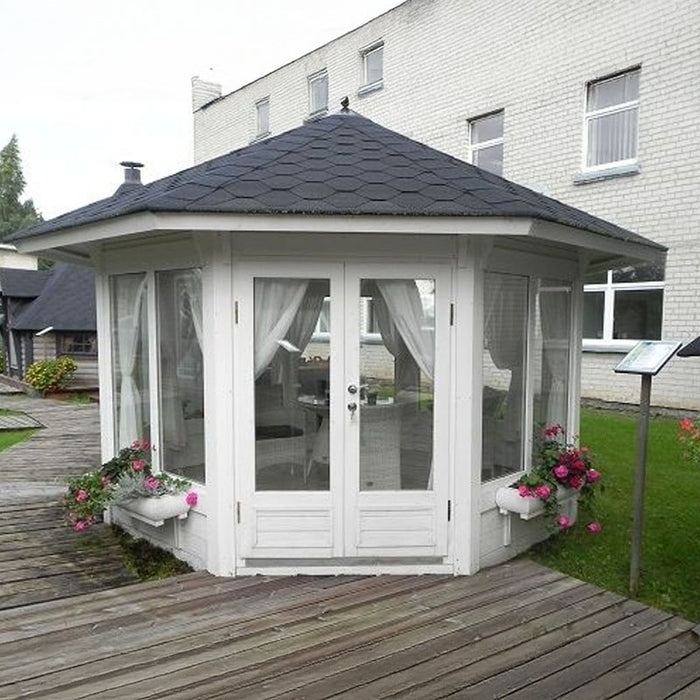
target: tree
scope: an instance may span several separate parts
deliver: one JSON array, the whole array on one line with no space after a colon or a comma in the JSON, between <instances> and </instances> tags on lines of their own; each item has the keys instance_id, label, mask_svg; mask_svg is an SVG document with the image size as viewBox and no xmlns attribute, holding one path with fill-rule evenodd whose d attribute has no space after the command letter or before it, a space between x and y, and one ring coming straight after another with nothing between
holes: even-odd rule
<instances>
[{"instance_id":1,"label":"tree","mask_svg":"<svg viewBox=\"0 0 700 700\"><path fill-rule=\"evenodd\" d=\"M3 240L12 233L29 226L42 220L41 214L37 212L31 199L21 202L20 198L26 185L22 171L20 154L16 136L14 134L9 142L0 152L0 240Z\"/></svg>"}]
</instances>

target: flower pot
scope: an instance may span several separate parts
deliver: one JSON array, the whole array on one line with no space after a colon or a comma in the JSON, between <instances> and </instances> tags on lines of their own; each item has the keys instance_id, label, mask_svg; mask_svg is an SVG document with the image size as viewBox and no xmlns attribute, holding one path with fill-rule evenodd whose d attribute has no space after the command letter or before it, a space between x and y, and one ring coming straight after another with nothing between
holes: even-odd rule
<instances>
[{"instance_id":1,"label":"flower pot","mask_svg":"<svg viewBox=\"0 0 700 700\"><path fill-rule=\"evenodd\" d=\"M155 527L163 526L165 520L175 517L182 519L187 518L190 506L186 503L186 492L175 494L169 494L153 497L140 497L119 502L116 505L124 510L132 517Z\"/></svg>"},{"instance_id":2,"label":"flower pot","mask_svg":"<svg viewBox=\"0 0 700 700\"><path fill-rule=\"evenodd\" d=\"M517 488L505 487L498 488L495 496L497 505L501 514L516 513L524 520L528 520L540 516L544 511L544 503L539 497L522 497L518 492ZM560 486L557 489L557 498L560 505L576 497L577 491Z\"/></svg>"}]
</instances>

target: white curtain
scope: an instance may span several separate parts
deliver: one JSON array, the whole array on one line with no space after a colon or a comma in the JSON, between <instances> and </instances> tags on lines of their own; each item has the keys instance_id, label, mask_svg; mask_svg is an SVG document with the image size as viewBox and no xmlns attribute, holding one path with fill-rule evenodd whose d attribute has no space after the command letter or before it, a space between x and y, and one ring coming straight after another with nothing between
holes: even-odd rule
<instances>
[{"instance_id":1,"label":"white curtain","mask_svg":"<svg viewBox=\"0 0 700 700\"><path fill-rule=\"evenodd\" d=\"M485 334L491 359L497 368L511 372L504 418L504 438L515 441L521 433L523 390L523 376L525 349L525 325L527 317L527 284L524 278L487 272L485 292Z\"/></svg>"},{"instance_id":2,"label":"white curtain","mask_svg":"<svg viewBox=\"0 0 700 700\"><path fill-rule=\"evenodd\" d=\"M542 387L542 393L547 399L545 420L548 425L557 424L566 425L568 397L568 375L570 318L571 300L570 288L562 283L553 283L559 285L541 288L539 297L543 343L543 361L548 373L548 385Z\"/></svg>"},{"instance_id":3,"label":"white curtain","mask_svg":"<svg viewBox=\"0 0 700 700\"><path fill-rule=\"evenodd\" d=\"M145 275L122 275L117 278L112 292L115 296L116 326L116 340L121 376L119 395L119 447L130 446L133 441L145 437L140 434L143 424L141 397L135 380L136 358L144 322L146 280Z\"/></svg>"},{"instance_id":4,"label":"white curtain","mask_svg":"<svg viewBox=\"0 0 700 700\"><path fill-rule=\"evenodd\" d=\"M189 271L188 277L184 280L184 292L188 300L188 304L191 314L191 318L199 346L201 352L203 348L202 292L201 275L201 271L198 267Z\"/></svg>"},{"instance_id":5,"label":"white curtain","mask_svg":"<svg viewBox=\"0 0 700 700\"><path fill-rule=\"evenodd\" d=\"M256 380L268 366L279 348L278 340L284 340L303 302L309 283L305 280L274 278L257 278L254 284L254 370Z\"/></svg>"},{"instance_id":6,"label":"white curtain","mask_svg":"<svg viewBox=\"0 0 700 700\"><path fill-rule=\"evenodd\" d=\"M383 342L388 351L396 358L400 351L400 337L397 329L392 319L382 294L374 294L372 298L373 308L375 316Z\"/></svg>"},{"instance_id":7,"label":"white curtain","mask_svg":"<svg viewBox=\"0 0 700 700\"><path fill-rule=\"evenodd\" d=\"M377 280L376 284L386 304L391 320L401 336L405 344L421 370L428 378L432 379L434 375L435 351L434 326L427 324L420 296L415 280ZM377 318L382 332L382 321ZM389 337L389 343L393 342Z\"/></svg>"}]
</instances>

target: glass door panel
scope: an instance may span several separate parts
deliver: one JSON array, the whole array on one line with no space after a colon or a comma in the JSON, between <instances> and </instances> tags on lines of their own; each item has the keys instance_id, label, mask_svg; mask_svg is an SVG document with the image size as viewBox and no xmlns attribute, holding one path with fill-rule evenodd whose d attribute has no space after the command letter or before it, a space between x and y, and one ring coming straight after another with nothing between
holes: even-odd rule
<instances>
[{"instance_id":1,"label":"glass door panel","mask_svg":"<svg viewBox=\"0 0 700 700\"><path fill-rule=\"evenodd\" d=\"M273 278L256 277L254 281L255 465L255 491L328 491L330 487L330 460L329 437L330 409L330 344L331 322L329 299L331 282L327 279Z\"/></svg>"},{"instance_id":2,"label":"glass door panel","mask_svg":"<svg viewBox=\"0 0 700 700\"><path fill-rule=\"evenodd\" d=\"M431 279L362 279L360 283L360 356L359 360L360 376L359 399L360 443L359 491L432 490L433 424L433 382L435 358L435 281Z\"/></svg>"}]
</instances>

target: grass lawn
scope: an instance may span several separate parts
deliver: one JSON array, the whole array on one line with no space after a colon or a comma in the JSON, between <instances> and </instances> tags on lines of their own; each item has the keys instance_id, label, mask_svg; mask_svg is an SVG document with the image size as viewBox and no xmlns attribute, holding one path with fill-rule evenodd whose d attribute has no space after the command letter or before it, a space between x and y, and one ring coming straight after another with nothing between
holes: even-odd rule
<instances>
[{"instance_id":1,"label":"grass lawn","mask_svg":"<svg viewBox=\"0 0 700 700\"><path fill-rule=\"evenodd\" d=\"M0 431L0 451L1 451L27 439L36 433L37 429L23 429L19 430L6 430Z\"/></svg>"},{"instance_id":2,"label":"grass lawn","mask_svg":"<svg viewBox=\"0 0 700 700\"><path fill-rule=\"evenodd\" d=\"M677 438L677 420L653 417L650 422L641 582L639 599L650 605L671 611L691 620L700 621L700 468L684 462ZM603 475L604 492L597 494L593 513L581 513L576 527L537 546L528 553L536 561L604 588L628 595L633 488L636 454L635 449L637 417L612 412L590 410L582 412L580 444L589 446ZM604 530L598 535L589 534L584 526L592 520L600 520Z\"/></svg>"}]
</instances>

